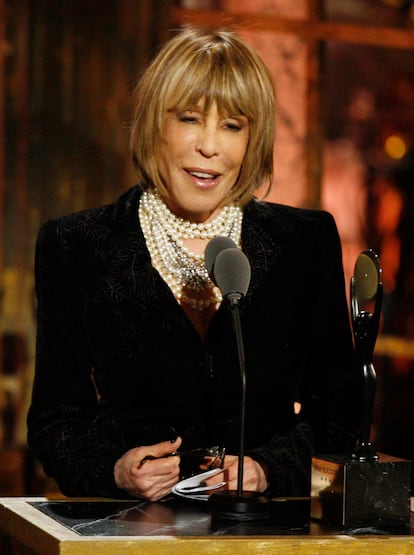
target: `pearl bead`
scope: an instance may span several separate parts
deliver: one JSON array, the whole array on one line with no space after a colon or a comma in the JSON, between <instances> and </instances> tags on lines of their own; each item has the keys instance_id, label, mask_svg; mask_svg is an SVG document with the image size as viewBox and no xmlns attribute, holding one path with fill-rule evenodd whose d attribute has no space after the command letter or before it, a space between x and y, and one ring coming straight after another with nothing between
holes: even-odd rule
<instances>
[{"instance_id":1,"label":"pearl bead","mask_svg":"<svg viewBox=\"0 0 414 555\"><path fill-rule=\"evenodd\" d=\"M139 219L153 265L169 286L177 300L184 302L193 308L199 310L203 310L213 304L219 305L222 300L221 291L211 282L204 264L204 255L193 252L182 243L184 239L211 239L215 237L224 235L229 237L240 246L241 238L242 212L241 208L235 205L225 206L212 221L205 223L198 223L190 222L174 215L163 201L157 191L149 190L142 193L139 208ZM205 299L193 298L182 290L184 286L190 292L199 293L203 290L211 289L214 294L210 297Z\"/></svg>"}]
</instances>

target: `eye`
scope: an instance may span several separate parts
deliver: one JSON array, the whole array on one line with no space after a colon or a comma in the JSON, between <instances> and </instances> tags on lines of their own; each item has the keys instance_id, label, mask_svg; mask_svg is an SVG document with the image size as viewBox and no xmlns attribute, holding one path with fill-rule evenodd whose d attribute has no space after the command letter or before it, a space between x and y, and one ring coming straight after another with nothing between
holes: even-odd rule
<instances>
[{"instance_id":1,"label":"eye","mask_svg":"<svg viewBox=\"0 0 414 555\"><path fill-rule=\"evenodd\" d=\"M196 112L188 111L183 111L185 112L180 112L176 114L178 121L185 123L189 123L192 124L197 123L200 121L200 117Z\"/></svg>"},{"instance_id":2,"label":"eye","mask_svg":"<svg viewBox=\"0 0 414 555\"><path fill-rule=\"evenodd\" d=\"M224 125L226 129L227 129L230 131L236 132L241 130L242 128L243 127L239 124L234 122L226 122Z\"/></svg>"},{"instance_id":3,"label":"eye","mask_svg":"<svg viewBox=\"0 0 414 555\"><path fill-rule=\"evenodd\" d=\"M231 131L232 132L238 132L248 125L248 122L246 118L228 118L223 121L223 127L227 130Z\"/></svg>"}]
</instances>

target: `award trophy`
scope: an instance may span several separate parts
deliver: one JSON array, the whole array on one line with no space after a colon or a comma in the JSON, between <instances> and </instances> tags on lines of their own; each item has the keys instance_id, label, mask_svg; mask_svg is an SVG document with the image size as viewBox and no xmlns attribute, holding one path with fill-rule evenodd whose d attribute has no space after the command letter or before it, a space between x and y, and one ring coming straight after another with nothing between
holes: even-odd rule
<instances>
[{"instance_id":1,"label":"award trophy","mask_svg":"<svg viewBox=\"0 0 414 555\"><path fill-rule=\"evenodd\" d=\"M406 460L376 452L370 441L370 436L376 389L376 374L373 362L374 349L378 333L382 303L383 288L381 278L382 273L377 255L371 250L365 250L357 258L350 288L351 298L351 311L355 353L362 380L363 389L359 438L355 448L349 456L322 455L313 457L312 464L311 517L346 528L378 528L388 530L404 530L409 526L410 514L410 494L411 462Z\"/></svg>"}]
</instances>

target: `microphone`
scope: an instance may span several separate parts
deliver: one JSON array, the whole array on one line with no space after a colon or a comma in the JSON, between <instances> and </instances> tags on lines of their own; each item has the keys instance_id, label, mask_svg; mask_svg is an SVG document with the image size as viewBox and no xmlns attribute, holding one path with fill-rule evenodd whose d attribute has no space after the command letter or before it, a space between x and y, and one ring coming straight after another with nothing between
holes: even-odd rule
<instances>
[{"instance_id":1,"label":"microphone","mask_svg":"<svg viewBox=\"0 0 414 555\"><path fill-rule=\"evenodd\" d=\"M205 265L211 280L221 291L224 298L228 298L231 304L237 302L246 295L249 286L251 275L251 271L250 264L246 256L229 237L216 237L209 242L205 251Z\"/></svg>"},{"instance_id":2,"label":"microphone","mask_svg":"<svg viewBox=\"0 0 414 555\"><path fill-rule=\"evenodd\" d=\"M264 510L267 506L268 498L256 492L248 491L243 491L244 454L246 398L246 374L244 348L239 309L239 302L246 294L250 283L251 273L250 264L246 256L235 244L232 240L226 237L218 237L211 240L205 250L205 264L211 280L221 291L224 299L230 303L237 344L241 383L240 415L239 419L240 431L239 445L237 490L225 490L211 494L209 498L209 504L213 514L217 518L242 520L267 518L268 514Z\"/></svg>"},{"instance_id":3,"label":"microphone","mask_svg":"<svg viewBox=\"0 0 414 555\"><path fill-rule=\"evenodd\" d=\"M251 269L250 264L245 254L239 248L227 248L219 253L214 264L214 276L216 285L220 288L224 298L227 298L231 304L236 303L246 295L250 283L251 273Z\"/></svg>"},{"instance_id":4,"label":"microphone","mask_svg":"<svg viewBox=\"0 0 414 555\"><path fill-rule=\"evenodd\" d=\"M220 236L214 238L210 240L206 247L204 256L205 258L205 266L209 275L211 280L217 285L215 281L214 274L214 265L218 254L224 250L230 248L237 248L236 244L231 238L224 236Z\"/></svg>"}]
</instances>

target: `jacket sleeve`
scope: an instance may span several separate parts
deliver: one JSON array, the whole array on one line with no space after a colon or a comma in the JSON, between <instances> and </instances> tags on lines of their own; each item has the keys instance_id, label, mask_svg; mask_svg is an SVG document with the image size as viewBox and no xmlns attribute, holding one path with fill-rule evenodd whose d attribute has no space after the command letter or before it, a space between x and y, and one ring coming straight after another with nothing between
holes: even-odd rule
<instances>
[{"instance_id":1,"label":"jacket sleeve","mask_svg":"<svg viewBox=\"0 0 414 555\"><path fill-rule=\"evenodd\" d=\"M35 456L42 462L46 473L54 478L64 494L71 496L99 496L116 497L122 493L116 487L113 476L114 464L124 451L122 440L115 423L106 421L104 426L97 417L98 399L93 380L93 368L88 349L88 340L85 322L84 284L82 277L82 258L73 255L74 249L62 223L50 220L39 232L36 249L35 271L38 319L36 365L31 404L28 415L28 443Z\"/></svg>"},{"instance_id":2,"label":"jacket sleeve","mask_svg":"<svg viewBox=\"0 0 414 555\"><path fill-rule=\"evenodd\" d=\"M310 304L310 323L308 333L306 367L302 369L301 380L299 386L299 395L302 400L302 415L311 426L313 436L314 450L319 454L339 454L350 453L356 442L360 420L361 396L361 380L356 363L346 296L340 239L333 217L328 213L322 211L319 235L314 252L315 279L313 285L314 297Z\"/></svg>"},{"instance_id":3,"label":"jacket sleeve","mask_svg":"<svg viewBox=\"0 0 414 555\"><path fill-rule=\"evenodd\" d=\"M272 497L281 496L308 496L310 489L310 470L312 451L312 435L310 427L300 416L294 418L295 422L290 430L276 435L266 444L259 448L250 450L247 454L266 468L269 484L268 489L266 493Z\"/></svg>"},{"instance_id":4,"label":"jacket sleeve","mask_svg":"<svg viewBox=\"0 0 414 555\"><path fill-rule=\"evenodd\" d=\"M302 269L307 298L299 312L306 311L306 326L301 332L293 353L299 369L299 378L296 398L301 404L300 415L290 414L290 425L276 435L265 445L250 454L265 465L269 472L271 495L309 495L311 458L315 454L349 454L355 445L359 422L361 394L358 373L356 366L345 289L340 240L333 217L327 212L319 211L315 217L313 228L309 226L307 238L301 235L303 244L300 251L305 261Z\"/></svg>"}]
</instances>

